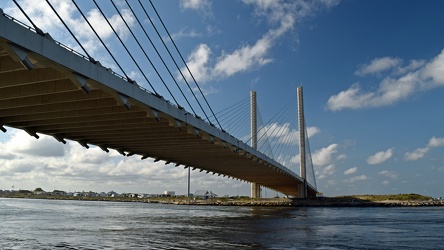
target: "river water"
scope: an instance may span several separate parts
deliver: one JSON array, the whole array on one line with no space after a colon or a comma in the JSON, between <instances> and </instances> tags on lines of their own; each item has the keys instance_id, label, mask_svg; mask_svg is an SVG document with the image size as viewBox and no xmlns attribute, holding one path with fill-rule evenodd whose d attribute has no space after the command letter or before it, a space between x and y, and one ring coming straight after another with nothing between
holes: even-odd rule
<instances>
[{"instance_id":1,"label":"river water","mask_svg":"<svg viewBox=\"0 0 444 250\"><path fill-rule=\"evenodd\" d=\"M444 207L386 208L377 207L363 208L320 208L310 207L306 208L284 207L243 207L197 206L87 201L12 199L0 198L0 249L444 249Z\"/></svg>"}]
</instances>

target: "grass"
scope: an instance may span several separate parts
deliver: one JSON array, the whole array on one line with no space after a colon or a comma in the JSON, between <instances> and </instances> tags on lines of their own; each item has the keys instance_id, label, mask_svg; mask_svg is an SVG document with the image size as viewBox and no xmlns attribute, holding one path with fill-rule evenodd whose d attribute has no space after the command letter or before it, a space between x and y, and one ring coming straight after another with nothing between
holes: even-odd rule
<instances>
[{"instance_id":1,"label":"grass","mask_svg":"<svg viewBox=\"0 0 444 250\"><path fill-rule=\"evenodd\" d=\"M378 195L362 195L344 196L342 197L346 197L364 200L376 202L377 201L427 201L432 199L432 197L423 195L410 193L411 194L398 194Z\"/></svg>"}]
</instances>

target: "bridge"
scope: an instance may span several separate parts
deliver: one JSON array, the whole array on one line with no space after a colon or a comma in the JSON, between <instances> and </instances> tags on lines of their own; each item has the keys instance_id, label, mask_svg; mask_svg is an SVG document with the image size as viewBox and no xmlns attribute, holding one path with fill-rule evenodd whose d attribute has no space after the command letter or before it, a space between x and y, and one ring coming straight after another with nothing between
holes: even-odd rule
<instances>
[{"instance_id":1,"label":"bridge","mask_svg":"<svg viewBox=\"0 0 444 250\"><path fill-rule=\"evenodd\" d=\"M257 127L254 114L256 109L255 98L251 99L252 111L251 141L250 145L235 137L223 129L178 105L173 104L158 94L147 90L128 77L123 77L91 58L73 50L56 41L48 34L35 27L31 27L7 15L0 8L0 129L7 133L7 127L21 129L38 139L40 134L50 135L63 144L68 140L76 141L87 149L93 144L106 152L113 149L126 156L139 155L142 159L151 158L191 169L238 179L252 183L252 197L260 197L260 185L297 198L315 197L317 191L316 184L306 180L306 138L303 114L302 87L299 88L300 161L301 165L300 175L256 149L257 137Z\"/></svg>"}]
</instances>

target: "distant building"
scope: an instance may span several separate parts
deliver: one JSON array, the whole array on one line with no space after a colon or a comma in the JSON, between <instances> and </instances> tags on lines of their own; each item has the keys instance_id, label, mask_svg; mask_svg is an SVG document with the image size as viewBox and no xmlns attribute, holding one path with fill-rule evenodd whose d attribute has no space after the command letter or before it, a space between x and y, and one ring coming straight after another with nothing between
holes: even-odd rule
<instances>
[{"instance_id":1,"label":"distant building","mask_svg":"<svg viewBox=\"0 0 444 250\"><path fill-rule=\"evenodd\" d=\"M175 191L164 191L164 195L167 196L175 196Z\"/></svg>"},{"instance_id":2,"label":"distant building","mask_svg":"<svg viewBox=\"0 0 444 250\"><path fill-rule=\"evenodd\" d=\"M55 195L62 196L66 195L66 192L61 190L54 190L51 194L51 195Z\"/></svg>"},{"instance_id":3,"label":"distant building","mask_svg":"<svg viewBox=\"0 0 444 250\"><path fill-rule=\"evenodd\" d=\"M218 196L211 191L205 190L198 190L193 194L194 198L204 199L208 199L217 197Z\"/></svg>"},{"instance_id":4,"label":"distant building","mask_svg":"<svg viewBox=\"0 0 444 250\"><path fill-rule=\"evenodd\" d=\"M29 195L34 193L33 192L28 190L20 190L18 192L21 194Z\"/></svg>"},{"instance_id":5,"label":"distant building","mask_svg":"<svg viewBox=\"0 0 444 250\"><path fill-rule=\"evenodd\" d=\"M91 191L84 193L84 196L87 197L98 197L98 193Z\"/></svg>"},{"instance_id":6,"label":"distant building","mask_svg":"<svg viewBox=\"0 0 444 250\"><path fill-rule=\"evenodd\" d=\"M110 197L120 197L121 195L113 191L111 191L107 193L107 196Z\"/></svg>"},{"instance_id":7,"label":"distant building","mask_svg":"<svg viewBox=\"0 0 444 250\"><path fill-rule=\"evenodd\" d=\"M131 198L139 198L139 194L135 193L129 193L125 195L128 197Z\"/></svg>"},{"instance_id":8,"label":"distant building","mask_svg":"<svg viewBox=\"0 0 444 250\"><path fill-rule=\"evenodd\" d=\"M40 189L41 190L36 190L38 189L34 190L33 194L34 193L36 195L42 195L46 193L45 191Z\"/></svg>"}]
</instances>

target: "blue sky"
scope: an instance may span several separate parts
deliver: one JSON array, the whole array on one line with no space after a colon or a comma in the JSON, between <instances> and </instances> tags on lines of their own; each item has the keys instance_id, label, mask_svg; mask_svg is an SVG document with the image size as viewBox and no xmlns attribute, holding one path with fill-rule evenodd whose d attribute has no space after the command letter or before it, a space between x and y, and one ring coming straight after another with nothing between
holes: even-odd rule
<instances>
[{"instance_id":1,"label":"blue sky","mask_svg":"<svg viewBox=\"0 0 444 250\"><path fill-rule=\"evenodd\" d=\"M154 1L155 6L214 110L220 110L248 97L250 89L257 91L260 112L264 120L269 119L296 94L296 87L301 83L304 87L306 125L311 128L310 142L319 190L329 196L352 194L417 193L433 196L444 196L444 146L443 117L440 110L444 103L444 46L442 1L338 1L254 1L246 0L220 1L189 0L185 1ZM115 151L108 154L96 148L84 149L76 143L60 144L52 138L46 137L36 140L23 132L8 128L8 132L0 135L0 189L20 188L33 189L38 185L47 190L57 189L156 193L171 190L181 193L186 193L186 171L181 168L132 157L121 157ZM44 1L38 2L21 0L21 4L29 11L41 29L50 33L55 38L81 51L60 26ZM249 184L194 172L192 176L192 189L208 189L218 194L249 195ZM92 42L92 36L78 26L75 31L93 56L105 65L114 66L112 61L101 48ZM113 43L111 31L104 28L99 31L125 64L124 68L143 86L149 88L118 45ZM72 25L78 24L79 14L73 10L70 1L50 1ZM111 3L99 1L126 42L131 43L130 35L113 11ZM79 1L81 7L97 24L101 22L92 4ZM3 1L0 6L6 13L25 20L10 1ZM128 15L132 28L136 24L123 1L117 1L119 6ZM169 97L158 81L153 81L161 94ZM159 24L159 20L153 16L154 23ZM170 44L168 37L164 35L164 40Z\"/></svg>"}]
</instances>

